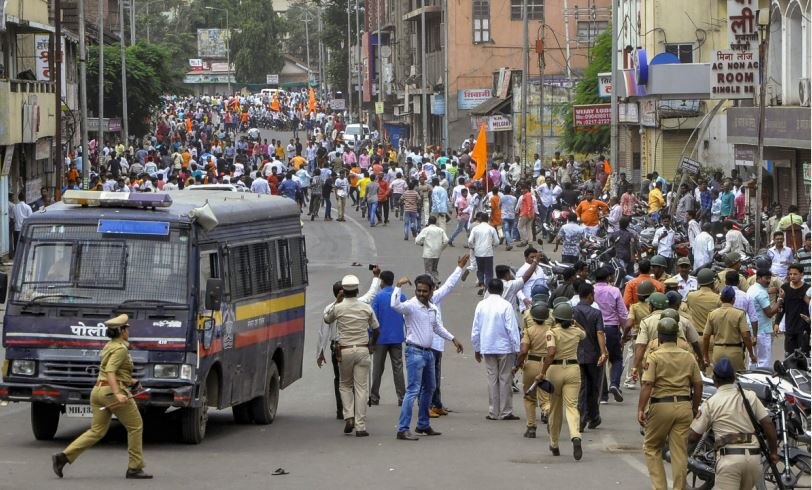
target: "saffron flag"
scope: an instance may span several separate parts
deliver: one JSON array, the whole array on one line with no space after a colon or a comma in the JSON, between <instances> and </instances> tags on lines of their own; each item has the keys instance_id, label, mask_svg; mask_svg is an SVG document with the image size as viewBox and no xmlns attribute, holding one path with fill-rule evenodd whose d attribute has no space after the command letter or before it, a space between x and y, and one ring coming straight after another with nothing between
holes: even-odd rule
<instances>
[{"instance_id":1,"label":"saffron flag","mask_svg":"<svg viewBox=\"0 0 812 490\"><path fill-rule=\"evenodd\" d=\"M470 154L472 159L476 162L476 170L472 180L475 181L485 176L487 165L487 141L485 127L483 123L480 127L476 142L473 149Z\"/></svg>"},{"instance_id":2,"label":"saffron flag","mask_svg":"<svg viewBox=\"0 0 812 490\"><path fill-rule=\"evenodd\" d=\"M275 111L276 112L280 112L280 106L277 95L275 93L274 95L271 104L271 110Z\"/></svg>"},{"instance_id":3,"label":"saffron flag","mask_svg":"<svg viewBox=\"0 0 812 490\"><path fill-rule=\"evenodd\" d=\"M314 90L311 86L309 92L308 111L311 112L315 113L316 111L316 100Z\"/></svg>"}]
</instances>

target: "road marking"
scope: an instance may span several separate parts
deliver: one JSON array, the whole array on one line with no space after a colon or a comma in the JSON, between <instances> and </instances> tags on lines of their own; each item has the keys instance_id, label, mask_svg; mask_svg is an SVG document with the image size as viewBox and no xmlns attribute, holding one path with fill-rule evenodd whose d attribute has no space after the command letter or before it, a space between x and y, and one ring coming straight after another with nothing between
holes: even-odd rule
<instances>
[{"instance_id":1,"label":"road marking","mask_svg":"<svg viewBox=\"0 0 812 490\"><path fill-rule=\"evenodd\" d=\"M371 256L378 258L377 248L373 237L365 227L352 217L345 213L345 219L357 226L365 236L368 246L372 253ZM351 233L352 253L360 260L370 258L368 257L359 257L360 247L358 235Z\"/></svg>"}]
</instances>

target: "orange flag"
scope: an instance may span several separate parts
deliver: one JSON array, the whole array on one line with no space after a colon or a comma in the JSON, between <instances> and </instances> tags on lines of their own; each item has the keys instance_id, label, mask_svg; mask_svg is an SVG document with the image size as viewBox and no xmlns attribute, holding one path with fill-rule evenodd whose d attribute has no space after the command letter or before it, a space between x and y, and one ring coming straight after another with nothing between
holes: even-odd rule
<instances>
[{"instance_id":1,"label":"orange flag","mask_svg":"<svg viewBox=\"0 0 812 490\"><path fill-rule=\"evenodd\" d=\"M271 104L271 110L275 111L276 112L280 112L280 107L278 99L276 94L274 94Z\"/></svg>"},{"instance_id":2,"label":"orange flag","mask_svg":"<svg viewBox=\"0 0 812 490\"><path fill-rule=\"evenodd\" d=\"M308 111L311 112L316 112L316 100L314 90L311 86L309 92Z\"/></svg>"},{"instance_id":3,"label":"orange flag","mask_svg":"<svg viewBox=\"0 0 812 490\"><path fill-rule=\"evenodd\" d=\"M487 141L485 128L484 124L481 124L475 145L471 153L471 157L476 163L476 170L475 174L471 179L475 181L485 176L487 165Z\"/></svg>"}]
</instances>

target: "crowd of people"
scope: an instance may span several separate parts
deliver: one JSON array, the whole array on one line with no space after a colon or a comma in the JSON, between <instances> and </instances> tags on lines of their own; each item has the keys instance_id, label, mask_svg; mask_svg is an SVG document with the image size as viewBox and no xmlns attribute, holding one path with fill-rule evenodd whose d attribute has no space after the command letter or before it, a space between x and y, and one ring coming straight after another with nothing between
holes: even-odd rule
<instances>
[{"instance_id":1,"label":"crowd of people","mask_svg":"<svg viewBox=\"0 0 812 490\"><path fill-rule=\"evenodd\" d=\"M285 99L280 110L250 98L167 98L152 133L132 149L120 143L99 145L90 157L96 188L119 192L181 189L187 185L229 184L248 192L278 195L294 200L310 220L347 222L352 212L371 228L398 223L404 239L421 245L425 274L396 280L393 272L375 267L369 291L359 296L360 278L349 274L333 285L334 301L326 305L316 355L319 368L331 357L336 390L336 418L345 421L344 433L367 437L366 410L381 402L380 385L388 355L400 411L396 436L401 441L439 435L430 421L448 414L441 392L442 359L447 340L463 353L463 342L443 327L442 300L474 271L479 295L469 341L477 362L484 362L489 383L487 420L518 420L513 410L514 376L521 370L526 425L524 437L535 438L538 424L548 424L550 452L557 456L562 423L566 419L575 460L583 457L582 432L601 426L601 404L622 401L629 390L640 390L637 418L645 432L644 449L654 487L666 488L661 452L667 438L671 446L674 486L684 483L688 436L716 422L707 410L691 425L699 410L702 370L712 375L721 387L748 366L771 367L774 339L783 334L785 353L799 349L810 355L810 220L791 205L785 214L779 205L764 222L770 247L757 251L745 233L747 186L735 173L727 178L720 173L674 185L656 172L646 175L637 187L602 155L580 162L557 152L550 162L512 160L494 152L484 171L470 155L477 142L472 134L457 149L393 144L375 135L344 141L345 118L324 109L308 110L305 96ZM589 236L603 236L628 279L616 285L612 266L591 263L581 250ZM286 118L298 131L289 141L261 139L249 129L263 117ZM441 281L438 264L446 248L465 246L453 273ZM550 274L552 257L536 247L547 239L561 249L562 272ZM522 264L495 264L495 250L523 249ZM66 187L77 186L76 159L70 162ZM633 223L655 229L648 240ZM410 423L415 400L419 404L414 432ZM407 299L402 288L413 284L415 297ZM741 265L757 254L750 270Z\"/></svg>"}]
</instances>

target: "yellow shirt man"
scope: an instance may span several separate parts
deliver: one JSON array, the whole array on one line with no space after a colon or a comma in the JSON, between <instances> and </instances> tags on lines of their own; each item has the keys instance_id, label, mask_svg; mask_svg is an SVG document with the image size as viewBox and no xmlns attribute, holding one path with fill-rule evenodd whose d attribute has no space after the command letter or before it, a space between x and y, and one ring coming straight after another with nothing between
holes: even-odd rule
<instances>
[{"instance_id":1,"label":"yellow shirt man","mask_svg":"<svg viewBox=\"0 0 812 490\"><path fill-rule=\"evenodd\" d=\"M661 190L656 187L649 192L648 211L650 213L657 212L664 207L666 203Z\"/></svg>"}]
</instances>

